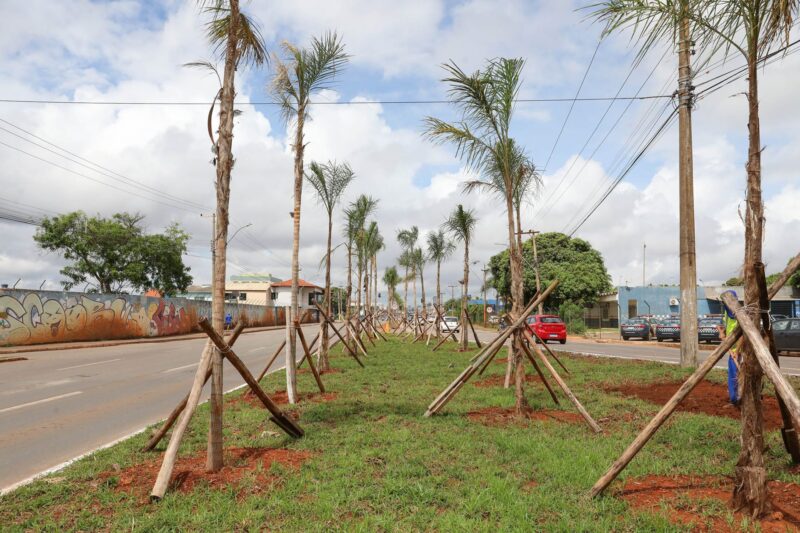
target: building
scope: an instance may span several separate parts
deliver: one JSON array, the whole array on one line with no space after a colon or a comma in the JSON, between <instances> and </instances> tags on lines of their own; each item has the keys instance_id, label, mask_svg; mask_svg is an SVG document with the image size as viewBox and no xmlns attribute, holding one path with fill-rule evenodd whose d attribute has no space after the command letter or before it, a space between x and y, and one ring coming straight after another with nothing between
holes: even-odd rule
<instances>
[{"instance_id":1,"label":"building","mask_svg":"<svg viewBox=\"0 0 800 533\"><path fill-rule=\"evenodd\" d=\"M299 285L298 304L301 309L314 308L314 303L321 303L324 295L324 289L305 280L299 278ZM271 287L271 305L282 307L287 307L291 306L291 292L292 280L286 280L278 283L273 283Z\"/></svg>"},{"instance_id":2,"label":"building","mask_svg":"<svg viewBox=\"0 0 800 533\"><path fill-rule=\"evenodd\" d=\"M617 327L621 320L643 315L651 315L658 317L680 316L680 288L676 286L653 286L643 287L621 286L614 291L601 295L596 303L585 308L585 318L589 327L596 327L601 321L604 327ZM713 286L697 287L697 312L700 317L707 315L718 315L722 313L720 295L725 291L734 290L741 300L744 293L743 287ZM785 315L791 317L800 317L800 291L785 285L771 301L770 308L771 313Z\"/></svg>"},{"instance_id":3,"label":"building","mask_svg":"<svg viewBox=\"0 0 800 533\"><path fill-rule=\"evenodd\" d=\"M268 273L252 273L248 274L231 276L230 280L226 282L226 302L237 302L241 304L269 306L273 306L272 293L272 285L281 281ZM204 285L193 285L187 288L186 293L179 295L193 300L211 301L211 284Z\"/></svg>"}]
</instances>

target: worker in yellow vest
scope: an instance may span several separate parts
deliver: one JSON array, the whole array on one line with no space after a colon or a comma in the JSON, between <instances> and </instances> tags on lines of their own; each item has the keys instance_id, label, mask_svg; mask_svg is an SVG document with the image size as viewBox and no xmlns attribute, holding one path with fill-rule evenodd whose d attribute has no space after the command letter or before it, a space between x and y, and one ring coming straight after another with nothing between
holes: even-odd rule
<instances>
[{"instance_id":1,"label":"worker in yellow vest","mask_svg":"<svg viewBox=\"0 0 800 533\"><path fill-rule=\"evenodd\" d=\"M739 364L739 341L730 349L728 355L728 385L729 399L734 405L738 405L740 398L738 382ZM729 335L738 327L738 322L732 310L727 307L723 301L723 324L720 328L720 338L724 340ZM726 291L732 294L738 300L738 296L734 290Z\"/></svg>"}]
</instances>

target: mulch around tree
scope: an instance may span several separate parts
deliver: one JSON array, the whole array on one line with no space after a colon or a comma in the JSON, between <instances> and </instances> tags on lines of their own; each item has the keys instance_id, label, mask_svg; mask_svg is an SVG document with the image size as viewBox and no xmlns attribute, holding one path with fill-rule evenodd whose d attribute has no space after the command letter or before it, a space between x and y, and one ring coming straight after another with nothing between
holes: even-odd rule
<instances>
[{"instance_id":1,"label":"mulch around tree","mask_svg":"<svg viewBox=\"0 0 800 533\"><path fill-rule=\"evenodd\" d=\"M723 507L729 508L733 489L733 479L715 476L702 477L696 476L680 476L670 477L651 475L646 477L627 479L620 495L632 508L657 512L667 507L670 522L698 531L728 532L740 531L742 522L749 517L742 513L734 513L735 519L732 524L722 517L708 516ZM762 532L800 531L800 485L771 480L768 485L772 512L756 521ZM754 529L753 519L749 519L749 529Z\"/></svg>"},{"instance_id":2,"label":"mulch around tree","mask_svg":"<svg viewBox=\"0 0 800 533\"><path fill-rule=\"evenodd\" d=\"M505 379L505 375L494 375L474 382L473 385L480 388L501 387L504 385ZM532 383L541 383L541 378L537 375L526 374L525 378L525 382L529 384ZM511 376L511 381L512 387L515 382L515 377Z\"/></svg>"},{"instance_id":3,"label":"mulch around tree","mask_svg":"<svg viewBox=\"0 0 800 533\"><path fill-rule=\"evenodd\" d=\"M724 385L703 381L679 404L677 410L683 412L698 413L740 420L740 409L729 402L727 387ZM606 391L619 393L625 396L635 397L660 406L665 404L681 386L684 382L671 382L636 384L630 383L605 387ZM775 395L763 395L762 403L764 410L764 421L766 429L777 429L783 427L782 419Z\"/></svg>"},{"instance_id":4,"label":"mulch around tree","mask_svg":"<svg viewBox=\"0 0 800 533\"><path fill-rule=\"evenodd\" d=\"M295 471L312 456L312 452L280 448L256 448L228 448L224 450L224 467L218 472L212 473L206 472L206 450L201 450L190 456L178 456L168 490L168 492L191 493L198 485L222 489L238 484L242 478L251 473L256 485L265 487L279 480L275 473L270 471L273 464L277 463ZM141 498L146 503L161 467L161 460L154 460L116 471L107 471L98 475L99 483L111 483L116 491L130 493Z\"/></svg>"},{"instance_id":5,"label":"mulch around tree","mask_svg":"<svg viewBox=\"0 0 800 533\"><path fill-rule=\"evenodd\" d=\"M482 409L468 412L467 416L469 420L491 427L503 427L511 425L526 425L528 421L554 421L568 423L582 423L583 419L579 414L560 410L547 409L539 410L527 409L523 416L516 415L514 408L489 407Z\"/></svg>"}]
</instances>

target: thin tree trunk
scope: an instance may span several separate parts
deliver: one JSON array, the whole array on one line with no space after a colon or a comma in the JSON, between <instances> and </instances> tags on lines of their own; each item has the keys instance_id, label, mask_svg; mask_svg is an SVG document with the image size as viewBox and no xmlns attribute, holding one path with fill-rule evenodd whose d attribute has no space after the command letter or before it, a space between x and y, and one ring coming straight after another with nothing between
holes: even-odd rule
<instances>
[{"instance_id":1,"label":"thin tree trunk","mask_svg":"<svg viewBox=\"0 0 800 533\"><path fill-rule=\"evenodd\" d=\"M421 285L421 297L422 315L427 324L427 318L426 301L424 281L424 273L421 267L419 272Z\"/></svg>"},{"instance_id":2,"label":"thin tree trunk","mask_svg":"<svg viewBox=\"0 0 800 533\"><path fill-rule=\"evenodd\" d=\"M436 287L436 304L438 312L442 312L441 291L440 281L441 261L437 260ZM441 326L440 321L437 316L436 321L436 331L437 341L441 339Z\"/></svg>"},{"instance_id":3,"label":"thin tree trunk","mask_svg":"<svg viewBox=\"0 0 800 533\"><path fill-rule=\"evenodd\" d=\"M345 320L348 324L351 318L352 296L352 241L347 249L347 276L346 299ZM349 328L346 328L345 336L349 340Z\"/></svg>"},{"instance_id":4,"label":"thin tree trunk","mask_svg":"<svg viewBox=\"0 0 800 533\"><path fill-rule=\"evenodd\" d=\"M412 270L412 279L413 293L414 299L413 308L415 320L418 315L417 312L417 300L418 302L417 293L416 283L417 275L417 270L415 266Z\"/></svg>"},{"instance_id":5,"label":"thin tree trunk","mask_svg":"<svg viewBox=\"0 0 800 533\"><path fill-rule=\"evenodd\" d=\"M763 372L756 358L751 343L745 338L742 342L740 353L741 427L741 449L735 472L733 504L736 509L743 510L755 517L766 513L769 509L766 472L764 464L763 411L761 396ZM748 127L749 137L747 172L747 191L745 220L744 303L749 309L758 309L760 297L756 268L756 264L762 262L763 224L764 220L761 185L761 157L757 65L757 43L751 42L748 51L749 89L748 93L749 113Z\"/></svg>"},{"instance_id":6,"label":"thin tree trunk","mask_svg":"<svg viewBox=\"0 0 800 533\"><path fill-rule=\"evenodd\" d=\"M404 309L406 317L408 316L408 279L409 273L407 265L405 268L404 287Z\"/></svg>"},{"instance_id":7,"label":"thin tree trunk","mask_svg":"<svg viewBox=\"0 0 800 533\"><path fill-rule=\"evenodd\" d=\"M294 184L293 233L292 264L291 317L286 318L291 321L289 327L289 338L288 349L286 353L286 371L287 393L289 404L297 404L296 360L297 348L296 321L299 317L298 295L299 291L299 257L301 202L303 179L303 156L304 152L303 133L305 114L305 106L301 103L297 111L297 122L295 135Z\"/></svg>"},{"instance_id":8,"label":"thin tree trunk","mask_svg":"<svg viewBox=\"0 0 800 533\"><path fill-rule=\"evenodd\" d=\"M524 291L522 279L521 234L516 233L522 228L515 228L513 197L509 193L506 199L509 241L510 247L509 253L510 259L511 285L512 311L517 317L523 310ZM521 353L521 346L522 340L519 334L515 333L511 340L513 355L513 364L516 372L515 381L515 412L521 416L528 405L524 396L525 371Z\"/></svg>"},{"instance_id":9,"label":"thin tree trunk","mask_svg":"<svg viewBox=\"0 0 800 533\"><path fill-rule=\"evenodd\" d=\"M464 243L465 248L464 255L464 264L463 283L461 303L461 329L460 333L461 335L460 350L465 352L468 348L468 340L467 307L467 296L469 277L469 240L465 238Z\"/></svg>"},{"instance_id":10,"label":"thin tree trunk","mask_svg":"<svg viewBox=\"0 0 800 533\"><path fill-rule=\"evenodd\" d=\"M325 299L324 306L329 317L332 316L331 277L331 259L332 237L332 213L329 213L328 222L327 250L326 261L325 290ZM318 366L320 371L330 371L329 352L329 334L328 325L326 320L322 320L320 335L320 344Z\"/></svg>"},{"instance_id":11,"label":"thin tree trunk","mask_svg":"<svg viewBox=\"0 0 800 533\"><path fill-rule=\"evenodd\" d=\"M226 54L219 117L219 135L217 143L216 186L216 210L214 234L214 249L212 309L212 326L221 336L224 329L226 261L231 172L233 161L232 151L234 98L235 94L236 47L239 15L239 0L230 0L230 22L226 47ZM208 436L206 469L212 472L220 470L223 465L223 368L222 353L214 348L211 360L210 426Z\"/></svg>"}]
</instances>

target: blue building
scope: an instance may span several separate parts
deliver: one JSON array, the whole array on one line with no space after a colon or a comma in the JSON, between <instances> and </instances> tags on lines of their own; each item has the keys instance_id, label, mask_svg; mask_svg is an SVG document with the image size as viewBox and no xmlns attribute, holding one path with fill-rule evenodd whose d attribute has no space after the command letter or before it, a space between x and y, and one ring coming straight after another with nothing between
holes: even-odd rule
<instances>
[{"instance_id":1,"label":"blue building","mask_svg":"<svg viewBox=\"0 0 800 533\"><path fill-rule=\"evenodd\" d=\"M602 295L597 303L586 309L588 321L602 321L604 326L616 327L621 320L643 315L652 315L658 317L678 316L680 312L680 288L676 286L619 286L615 291ZM741 300L744 293L743 287L707 286L697 288L697 308L698 316L722 314L720 295L725 291L734 290ZM800 317L800 291L791 287L783 287L772 300L770 308L771 313L785 315L791 317Z\"/></svg>"}]
</instances>

